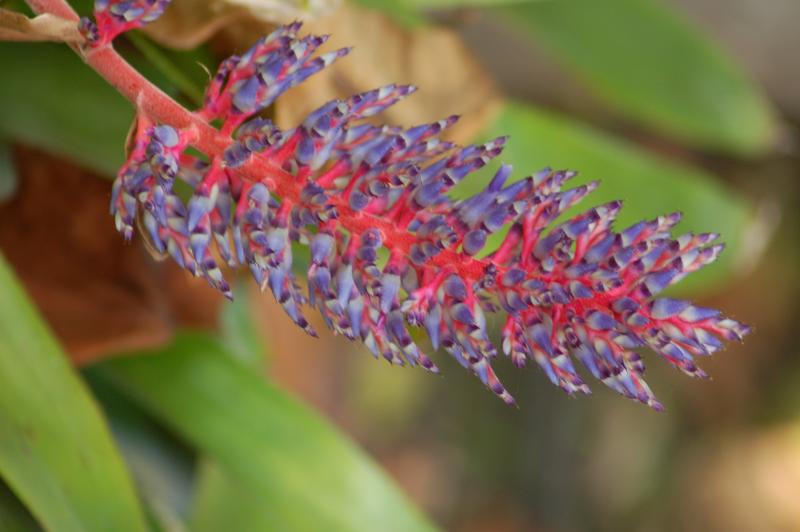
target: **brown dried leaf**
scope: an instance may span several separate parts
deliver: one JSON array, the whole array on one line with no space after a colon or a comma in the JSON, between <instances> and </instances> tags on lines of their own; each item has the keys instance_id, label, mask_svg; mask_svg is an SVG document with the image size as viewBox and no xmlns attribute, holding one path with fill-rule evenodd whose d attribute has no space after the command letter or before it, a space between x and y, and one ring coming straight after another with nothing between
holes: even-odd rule
<instances>
[{"instance_id":1,"label":"brown dried leaf","mask_svg":"<svg viewBox=\"0 0 800 532\"><path fill-rule=\"evenodd\" d=\"M795 422L755 427L759 430L723 432L724 437L698 439L696 444L690 447L693 451L682 463L675 485L675 493L668 494L678 504L675 513L680 519L672 524L676 530L694 530L736 532L776 532L800 530L800 507L797 503L797 488L800 483L800 429ZM681 497L687 491L697 495L692 497Z\"/></svg>"},{"instance_id":2,"label":"brown dried leaf","mask_svg":"<svg viewBox=\"0 0 800 532\"><path fill-rule=\"evenodd\" d=\"M51 14L44 14L31 18L17 12L0 8L0 41L55 41L71 43L79 43L84 41L84 37L79 31L77 25L74 21L61 18Z\"/></svg>"},{"instance_id":3,"label":"brown dried leaf","mask_svg":"<svg viewBox=\"0 0 800 532\"><path fill-rule=\"evenodd\" d=\"M338 4L338 0L175 0L158 21L144 28L147 34L156 41L166 46L177 49L191 49L208 40L223 27L236 27L250 20L284 23L297 19L308 19L330 10Z\"/></svg>"},{"instance_id":4,"label":"brown dried leaf","mask_svg":"<svg viewBox=\"0 0 800 532\"><path fill-rule=\"evenodd\" d=\"M176 49L191 49L208 40L224 26L238 22L247 12L242 9L227 9L223 11L218 11L213 7L218 4L212 1L202 0L181 0L174 1L160 18L143 29L149 37L163 45Z\"/></svg>"},{"instance_id":5,"label":"brown dried leaf","mask_svg":"<svg viewBox=\"0 0 800 532\"><path fill-rule=\"evenodd\" d=\"M328 14L340 5L340 0L223 0L227 5L245 7L256 18L263 21L277 23L284 23L294 20L308 20Z\"/></svg>"},{"instance_id":6,"label":"brown dried leaf","mask_svg":"<svg viewBox=\"0 0 800 532\"><path fill-rule=\"evenodd\" d=\"M499 109L501 98L490 77L476 61L456 33L445 28L429 26L414 29L400 26L378 11L344 4L338 10L305 23L304 32L331 34L331 38L325 46L326 51L345 46L356 47L350 55L279 98L277 106L277 120L283 127L294 127L309 112L330 99L348 96L393 82L414 84L422 88L417 94L390 109L381 117L382 121L406 125L436 120L454 113L464 117L447 133L447 137L458 142L470 142L494 119ZM180 48L193 46L221 30L215 46L228 52L241 52L272 29L271 25L232 5L268 5L275 2L268 0L219 0L208 2L197 0L181 0L174 2L161 21L153 25L151 36L166 45ZM228 2L228 7L222 15L216 11L223 1ZM316 14L326 11L324 5ZM319 5L334 3L326 0ZM262 14L271 12L266 7ZM292 2L279 2L288 5Z\"/></svg>"},{"instance_id":7,"label":"brown dried leaf","mask_svg":"<svg viewBox=\"0 0 800 532\"><path fill-rule=\"evenodd\" d=\"M472 141L494 118L500 103L500 96L490 77L474 59L457 34L445 28L430 26L413 29L397 25L391 19L377 11L346 5L330 16L306 24L305 31L332 35L325 46L327 50L348 46L355 47L351 54L278 99L276 119L281 127L294 127L311 111L330 99L347 97L355 93L372 89L392 82L413 84L420 87L419 91L399 104L388 109L381 117L381 121L402 125L411 125L440 119L451 114L459 114L463 117L445 136L459 143Z\"/></svg>"},{"instance_id":8,"label":"brown dried leaf","mask_svg":"<svg viewBox=\"0 0 800 532\"><path fill-rule=\"evenodd\" d=\"M0 249L11 263L29 293L76 364L88 364L111 354L160 346L169 341L176 325L210 328L215 326L218 307L223 298L203 282L192 278L172 263L156 264L144 251L138 240L132 245L126 244L116 232L107 211L111 183L64 161L29 149L17 148L15 157L20 176L19 191L12 200L0 206Z\"/></svg>"},{"instance_id":9,"label":"brown dried leaf","mask_svg":"<svg viewBox=\"0 0 800 532\"><path fill-rule=\"evenodd\" d=\"M135 146L136 136L138 132L139 117L137 114L133 119L126 135L125 143L124 147L126 158L127 159Z\"/></svg>"}]
</instances>

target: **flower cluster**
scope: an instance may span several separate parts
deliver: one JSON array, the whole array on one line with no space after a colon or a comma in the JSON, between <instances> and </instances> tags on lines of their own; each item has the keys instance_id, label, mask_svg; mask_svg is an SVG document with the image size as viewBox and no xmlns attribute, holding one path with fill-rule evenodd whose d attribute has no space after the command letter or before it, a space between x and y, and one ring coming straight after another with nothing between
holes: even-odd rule
<instances>
[{"instance_id":1,"label":"flower cluster","mask_svg":"<svg viewBox=\"0 0 800 532\"><path fill-rule=\"evenodd\" d=\"M111 208L118 230L129 240L137 225L154 253L170 256L181 266L231 297L219 264L247 266L261 289L269 288L294 322L314 335L300 308L307 304L317 308L330 329L351 339L360 339L376 357L437 372L437 367L416 342L409 328L423 328L434 349L442 348L510 405L514 400L491 368L498 351L491 340L487 316L504 315L502 350L518 367L534 360L552 382L570 394L590 392L574 365L576 359L596 378L623 395L658 409L662 408L643 379L644 365L637 351L647 347L690 376L704 377L694 358L716 352L724 340L741 339L749 328L710 309L657 295L672 284L715 260L722 249L714 234L670 235L680 216L674 213L615 231L612 226L622 204L614 202L588 210L554 226L555 221L594 189L595 183L565 189L574 172L546 170L510 183L511 166L501 165L484 190L460 202L448 196L449 189L502 153L505 138L463 148L437 138L456 118L405 128L374 125L366 120L413 92L414 87L392 85L322 105L294 129L283 130L258 114L284 92L347 53L347 49L315 56L324 37L298 36L299 24L291 24L258 41L250 50L223 62L208 88L203 108L194 114L207 122L220 123L218 147L198 156L197 128L155 123L141 112L131 156L115 181ZM137 22L163 7L164 1L101 3L103 17L147 5ZM292 265L297 243L310 249L306 294L297 283ZM189 184L192 196L185 202L176 193L176 180ZM494 249L486 249L491 234L500 242Z\"/></svg>"},{"instance_id":2,"label":"flower cluster","mask_svg":"<svg viewBox=\"0 0 800 532\"><path fill-rule=\"evenodd\" d=\"M171 0L95 0L94 7L94 21L88 18L82 18L80 22L80 30L85 35L90 46L97 47L110 43L116 36L127 31L141 27L159 18Z\"/></svg>"}]
</instances>

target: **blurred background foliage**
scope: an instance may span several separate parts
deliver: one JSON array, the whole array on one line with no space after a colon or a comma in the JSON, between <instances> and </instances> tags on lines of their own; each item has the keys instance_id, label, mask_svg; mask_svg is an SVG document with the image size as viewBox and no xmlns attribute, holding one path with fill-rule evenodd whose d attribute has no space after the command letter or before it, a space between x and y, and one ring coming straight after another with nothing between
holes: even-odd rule
<instances>
[{"instance_id":1,"label":"blurred background foliage","mask_svg":"<svg viewBox=\"0 0 800 532\"><path fill-rule=\"evenodd\" d=\"M307 338L244 278L232 305L170 264L152 262L138 242L125 246L107 215L110 180L120 164L133 109L63 45L0 43L0 278L0 530L428 530L505 531L638 530L800 530L800 347L794 335L798 296L798 124L800 120L800 71L795 60L800 4L793 0L373 0L175 0L162 21L117 42L120 51L158 85L187 105L195 104L219 59L244 49L277 23L303 17L309 31L333 34L329 46L356 45L352 56L289 93L270 111L280 126L292 125L323 101L390 82L414 83L423 90L385 115L386 122L408 125L459 113L464 117L450 135L460 143L510 133L505 158L521 176L545 166L580 170L582 179L603 181L587 204L624 199L621 224L681 209L683 230L719 230L729 247L721 260L677 288L755 326L755 335L706 362L713 381L689 382L664 365L650 364L651 383L669 412L660 416L599 387L592 399L568 400L534 369L515 371L501 362L498 369L522 408L508 409L442 356L443 378L366 360L364 348L323 333L321 340ZM480 188L487 174L461 184L461 195ZM0 7L27 10L20 0L0 0ZM72 1L82 14L91 11L90 0Z\"/></svg>"}]
</instances>

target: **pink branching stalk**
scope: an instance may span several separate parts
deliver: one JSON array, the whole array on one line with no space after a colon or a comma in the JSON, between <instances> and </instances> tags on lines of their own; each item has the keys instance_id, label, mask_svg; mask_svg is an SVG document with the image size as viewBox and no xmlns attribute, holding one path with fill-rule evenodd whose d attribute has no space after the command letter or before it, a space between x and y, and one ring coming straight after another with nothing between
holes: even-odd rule
<instances>
[{"instance_id":1,"label":"pink branching stalk","mask_svg":"<svg viewBox=\"0 0 800 532\"><path fill-rule=\"evenodd\" d=\"M544 170L509 185L511 167L503 164L483 191L460 202L447 196L451 187L502 153L505 137L477 146L460 147L437 138L457 117L406 129L372 125L364 121L413 92L415 87L391 85L323 105L294 129L284 130L258 115L281 94L348 53L349 49L315 55L325 37L298 35L300 23L281 27L242 55L225 59L208 87L203 108L190 113L153 86L119 57L108 43L117 35L157 18L169 2L165 0L97 0L94 19L80 22L88 43L79 50L88 63L138 106L138 122L133 150L114 183L111 210L118 229L129 241L137 225L151 248L232 297L219 264L248 267L261 289L269 288L294 322L311 334L316 334L300 312L305 303L317 308L332 331L363 342L377 358L439 371L411 337L408 326L423 327L434 349L443 348L507 403L515 402L489 364L498 355L487 330L487 314L504 314L502 350L520 368L533 359L566 393L591 393L572 363L577 358L593 376L625 396L662 409L642 377L645 366L636 350L647 346L691 377L706 377L693 359L720 350L723 340L741 340L749 328L713 310L657 295L664 289L715 260L723 248L715 234L669 234L681 217L677 213L642 222L616 233L612 226L622 203L614 202L591 209L553 227L554 220L593 190L597 183L564 189L573 172ZM307 297L296 283L292 267L293 242L310 247ZM28 0L36 10L78 19L63 0ZM172 188L179 179L194 190L188 202L181 201ZM506 231L497 249L485 250L489 235Z\"/></svg>"}]
</instances>

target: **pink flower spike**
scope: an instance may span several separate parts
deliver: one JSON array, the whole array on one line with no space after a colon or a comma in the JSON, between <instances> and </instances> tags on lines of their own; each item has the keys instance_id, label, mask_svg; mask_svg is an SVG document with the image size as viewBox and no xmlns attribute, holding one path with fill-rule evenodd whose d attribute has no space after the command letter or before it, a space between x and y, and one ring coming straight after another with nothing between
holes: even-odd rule
<instances>
[{"instance_id":1,"label":"pink flower spike","mask_svg":"<svg viewBox=\"0 0 800 532\"><path fill-rule=\"evenodd\" d=\"M591 392L574 364L577 360L594 377L621 394L659 410L663 409L644 380L644 363L638 351L648 348L691 377L707 377L695 361L720 349L724 340L741 340L750 328L690 302L658 297L661 291L715 260L722 249L715 234L671 235L681 216L675 212L616 231L613 226L622 205L618 201L595 207L555 225L556 219L597 188L595 183L566 188L575 172L546 169L511 183L511 167L503 164L483 190L460 202L447 195L452 187L502 153L505 136L481 145L457 146L437 138L457 117L409 128L377 126L365 120L413 93L414 86L390 85L321 106L293 129L284 130L257 115L283 93L347 53L348 49L314 56L323 37L298 37L299 23L277 29L244 54L226 59L208 87L203 108L192 119L222 121L213 135L175 124L157 123L143 110L133 151L115 181L111 210L121 233L129 239L138 225L154 252L169 257L231 298L220 264L247 267L262 290L269 288L294 322L311 334L316 334L301 312L307 303L319 310L331 331L363 342L374 356L394 364L418 366L435 372L439 370L410 334L410 326L424 329L434 349L442 348L508 404L515 403L491 367L499 352L490 339L486 316L503 313L502 350L517 367L535 361L551 382L570 394ZM306 295L295 279L293 243L305 246L310 254ZM194 192L187 202L174 192L174 180L184 181ZM507 232L497 248L490 248L491 234Z\"/></svg>"}]
</instances>

